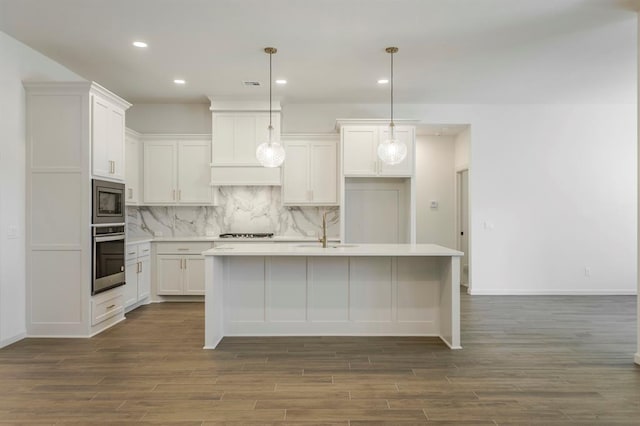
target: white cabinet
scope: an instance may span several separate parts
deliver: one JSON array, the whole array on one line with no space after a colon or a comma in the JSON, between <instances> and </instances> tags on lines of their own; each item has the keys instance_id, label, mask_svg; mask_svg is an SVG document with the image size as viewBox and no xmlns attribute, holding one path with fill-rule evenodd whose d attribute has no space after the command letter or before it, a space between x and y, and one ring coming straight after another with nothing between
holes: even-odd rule
<instances>
[{"instance_id":1,"label":"white cabinet","mask_svg":"<svg viewBox=\"0 0 640 426\"><path fill-rule=\"evenodd\" d=\"M185 243L157 243L156 252L156 274L157 294L162 296L181 295L204 295L204 259L201 253L206 250L212 247L212 243L207 242L205 243L183 242Z\"/></svg>"},{"instance_id":2,"label":"white cabinet","mask_svg":"<svg viewBox=\"0 0 640 426\"><path fill-rule=\"evenodd\" d=\"M213 134L213 165L260 166L256 158L256 149L258 145L268 140L269 112L227 112L225 113L214 113L212 118ZM273 112L272 117L273 132L272 136L273 140L280 140L280 112Z\"/></svg>"},{"instance_id":3,"label":"white cabinet","mask_svg":"<svg viewBox=\"0 0 640 426\"><path fill-rule=\"evenodd\" d=\"M150 271L151 261L150 244L151 243L129 244L126 247L126 258L125 277L126 283L124 287L124 305L126 311L132 310L144 303L149 301L151 280Z\"/></svg>"},{"instance_id":4,"label":"white cabinet","mask_svg":"<svg viewBox=\"0 0 640 426\"><path fill-rule=\"evenodd\" d=\"M249 185L273 185L278 186L282 184L282 180L280 167L272 168L263 167L256 159L256 149L260 144L268 141L270 117L268 103L258 102L216 102L212 101L211 105L212 117L212 145L211 184L216 186ZM271 121L273 127L272 140L280 141L280 123L281 119L280 106L278 102L274 102Z\"/></svg>"},{"instance_id":5,"label":"white cabinet","mask_svg":"<svg viewBox=\"0 0 640 426\"><path fill-rule=\"evenodd\" d=\"M48 337L60 336L75 337L90 337L124 319L122 304L122 288L118 287L96 295L91 295L92 255L90 240L91 218L91 177L119 181L123 181L124 112L131 104L97 84L89 81L63 82L45 82L25 81L24 112L25 138L25 171L24 198L26 203L24 252L26 257L25 286L28 302L22 315L26 335Z\"/></svg>"},{"instance_id":6,"label":"white cabinet","mask_svg":"<svg viewBox=\"0 0 640 426\"><path fill-rule=\"evenodd\" d=\"M156 140L151 136L144 139L143 194L144 204L189 204L196 205L209 204L213 201L210 177L211 142L207 139L186 139L177 140L173 139Z\"/></svg>"},{"instance_id":7,"label":"white cabinet","mask_svg":"<svg viewBox=\"0 0 640 426\"><path fill-rule=\"evenodd\" d=\"M377 151L378 145L388 137L389 126L377 125L348 125L341 128L341 137L343 149L343 175L350 177L374 177L378 176L395 177L409 177L414 175L415 139L415 126L396 125L396 136L407 145L407 156L402 162L396 165L387 165L378 159Z\"/></svg>"},{"instance_id":8,"label":"white cabinet","mask_svg":"<svg viewBox=\"0 0 640 426\"><path fill-rule=\"evenodd\" d=\"M142 168L140 166L140 150L139 135L135 132L129 129L126 130L125 145L125 179L126 197L125 201L127 205L137 205L140 200L141 179L140 174Z\"/></svg>"},{"instance_id":9,"label":"white cabinet","mask_svg":"<svg viewBox=\"0 0 640 426\"><path fill-rule=\"evenodd\" d=\"M94 93L91 97L91 117L92 153L92 176L124 181L125 177L125 107L120 104L117 104L98 94Z\"/></svg>"},{"instance_id":10,"label":"white cabinet","mask_svg":"<svg viewBox=\"0 0 640 426\"><path fill-rule=\"evenodd\" d=\"M283 205L338 205L338 188L337 141L330 136L304 135L287 135L285 144L286 158L283 173Z\"/></svg>"}]
</instances>

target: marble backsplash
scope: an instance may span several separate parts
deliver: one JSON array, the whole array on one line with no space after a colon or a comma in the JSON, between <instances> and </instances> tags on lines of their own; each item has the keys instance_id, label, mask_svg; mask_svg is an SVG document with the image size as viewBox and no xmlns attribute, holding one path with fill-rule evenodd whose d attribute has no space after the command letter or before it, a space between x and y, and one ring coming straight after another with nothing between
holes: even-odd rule
<instances>
[{"instance_id":1,"label":"marble backsplash","mask_svg":"<svg viewBox=\"0 0 640 426\"><path fill-rule=\"evenodd\" d=\"M222 233L243 232L271 232L278 236L300 237L317 236L321 229L322 213L327 210L327 236L332 237L339 237L339 207L287 207L281 205L281 187L242 186L218 187L218 206L149 206L127 207L127 230L130 238L156 236L173 237L217 236Z\"/></svg>"}]
</instances>

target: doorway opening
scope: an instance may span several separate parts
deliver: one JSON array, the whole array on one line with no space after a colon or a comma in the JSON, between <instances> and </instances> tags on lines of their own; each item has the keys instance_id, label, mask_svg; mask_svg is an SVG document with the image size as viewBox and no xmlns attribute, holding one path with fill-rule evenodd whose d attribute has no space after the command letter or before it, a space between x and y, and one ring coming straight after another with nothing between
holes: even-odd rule
<instances>
[{"instance_id":1,"label":"doorway opening","mask_svg":"<svg viewBox=\"0 0 640 426\"><path fill-rule=\"evenodd\" d=\"M467 287L469 293L471 289L469 277L469 263L470 258L469 245L469 169L465 168L456 172L456 181L457 221L456 219L457 227L456 231L457 237L457 249L465 253L461 259L460 266L460 281L462 285Z\"/></svg>"}]
</instances>

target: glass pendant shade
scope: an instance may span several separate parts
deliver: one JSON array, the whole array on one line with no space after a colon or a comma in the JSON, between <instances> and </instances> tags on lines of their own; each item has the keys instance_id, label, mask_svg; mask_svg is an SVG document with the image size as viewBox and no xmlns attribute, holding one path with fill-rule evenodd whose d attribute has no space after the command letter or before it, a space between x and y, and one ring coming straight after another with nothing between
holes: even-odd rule
<instances>
[{"instance_id":1,"label":"glass pendant shade","mask_svg":"<svg viewBox=\"0 0 640 426\"><path fill-rule=\"evenodd\" d=\"M285 151L281 144L277 142L265 142L259 145L256 150L256 156L261 165L265 167L278 167L282 165L285 159Z\"/></svg>"},{"instance_id":2,"label":"glass pendant shade","mask_svg":"<svg viewBox=\"0 0 640 426\"><path fill-rule=\"evenodd\" d=\"M396 138L393 130L391 129L389 133L389 138L386 139L378 145L377 153L380 160L384 163L390 165L398 164L404 160L407 154L407 147L405 143Z\"/></svg>"}]
</instances>

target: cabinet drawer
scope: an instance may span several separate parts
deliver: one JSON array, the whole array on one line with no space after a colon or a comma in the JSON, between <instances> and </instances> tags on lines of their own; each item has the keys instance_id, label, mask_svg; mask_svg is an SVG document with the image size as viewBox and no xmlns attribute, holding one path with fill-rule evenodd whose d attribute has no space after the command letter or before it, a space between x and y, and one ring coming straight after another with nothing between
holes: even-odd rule
<instances>
[{"instance_id":1,"label":"cabinet drawer","mask_svg":"<svg viewBox=\"0 0 640 426\"><path fill-rule=\"evenodd\" d=\"M137 245L138 249L137 254L138 252L138 257L141 257L150 256L151 252L151 244L147 242L148 243L142 243Z\"/></svg>"},{"instance_id":2,"label":"cabinet drawer","mask_svg":"<svg viewBox=\"0 0 640 426\"><path fill-rule=\"evenodd\" d=\"M95 325L111 317L123 312L124 308L124 299L122 294L119 294L99 302L92 300L92 325Z\"/></svg>"},{"instance_id":3,"label":"cabinet drawer","mask_svg":"<svg viewBox=\"0 0 640 426\"><path fill-rule=\"evenodd\" d=\"M132 244L130 245L126 245L125 248L126 248L125 253L125 261L128 262L137 259L138 255L138 245Z\"/></svg>"},{"instance_id":4,"label":"cabinet drawer","mask_svg":"<svg viewBox=\"0 0 640 426\"><path fill-rule=\"evenodd\" d=\"M208 242L157 242L156 245L156 250L157 254L199 254L206 250L211 249L214 243Z\"/></svg>"}]
</instances>

